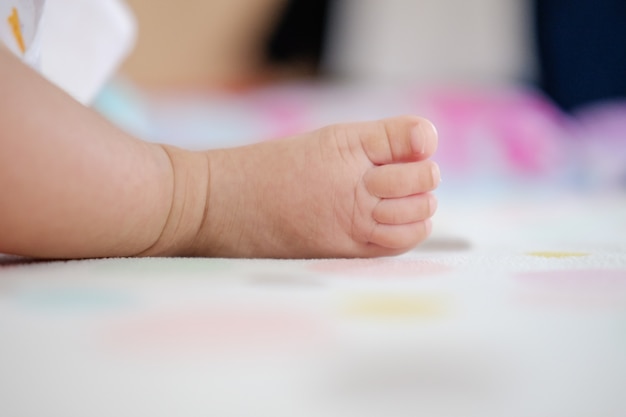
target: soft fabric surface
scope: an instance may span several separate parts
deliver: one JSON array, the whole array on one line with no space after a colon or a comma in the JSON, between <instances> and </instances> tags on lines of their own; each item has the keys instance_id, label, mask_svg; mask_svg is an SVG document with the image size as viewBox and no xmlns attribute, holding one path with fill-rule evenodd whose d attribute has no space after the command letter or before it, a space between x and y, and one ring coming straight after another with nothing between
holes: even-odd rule
<instances>
[{"instance_id":1,"label":"soft fabric surface","mask_svg":"<svg viewBox=\"0 0 626 417\"><path fill-rule=\"evenodd\" d=\"M240 97L173 100L146 107L131 89L104 100L123 114L123 124L152 140L177 137L180 145L193 147L222 146L215 138L229 139L231 145L288 134L338 119L367 118L414 111L439 120L443 179L433 236L416 250L396 258L344 260L110 259L44 263L11 257L0 258L0 415L19 416L386 416L541 417L623 416L626 407L626 195L623 187L626 150L621 110L590 112L581 124L562 115L539 97L517 91L479 93L437 92L425 97L407 89L394 91L324 90L295 88L262 91Z\"/></svg>"},{"instance_id":2,"label":"soft fabric surface","mask_svg":"<svg viewBox=\"0 0 626 417\"><path fill-rule=\"evenodd\" d=\"M60 262L37 262L3 257L0 272L0 415L102 416L173 415L283 416L412 415L451 416L621 416L626 408L626 238L626 195L536 195L471 198L443 196L433 237L415 251L396 258L344 260L113 259Z\"/></svg>"}]
</instances>

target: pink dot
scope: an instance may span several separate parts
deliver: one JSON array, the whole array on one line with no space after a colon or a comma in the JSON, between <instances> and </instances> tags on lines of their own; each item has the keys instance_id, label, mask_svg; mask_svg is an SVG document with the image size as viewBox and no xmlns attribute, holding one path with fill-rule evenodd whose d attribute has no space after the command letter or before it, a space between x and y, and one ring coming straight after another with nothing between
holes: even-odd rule
<instances>
[{"instance_id":1,"label":"pink dot","mask_svg":"<svg viewBox=\"0 0 626 417\"><path fill-rule=\"evenodd\" d=\"M529 272L517 274L517 277L530 283L539 284L553 287L556 286L574 289L578 288L583 289L626 289L626 270L598 269L584 269L582 270L558 270Z\"/></svg>"},{"instance_id":2,"label":"pink dot","mask_svg":"<svg viewBox=\"0 0 626 417\"><path fill-rule=\"evenodd\" d=\"M311 271L326 273L355 276L361 276L385 278L410 277L421 277L427 275L437 274L449 271L452 268L430 260L426 260L383 258L377 258L375 259L337 259L318 261L311 263L309 267Z\"/></svg>"},{"instance_id":3,"label":"pink dot","mask_svg":"<svg viewBox=\"0 0 626 417\"><path fill-rule=\"evenodd\" d=\"M255 305L246 307L241 305L226 306L225 305L184 310L147 314L111 323L106 334L106 343L112 349L127 353L152 354L199 355L222 353L237 354L260 354L273 351L297 351L323 345L332 337L332 333L325 321L316 316L306 312L268 306Z\"/></svg>"},{"instance_id":4,"label":"pink dot","mask_svg":"<svg viewBox=\"0 0 626 417\"><path fill-rule=\"evenodd\" d=\"M520 290L516 297L523 304L535 307L552 308L562 308L589 311L622 311L626 302L626 270L617 270L589 269L587 270L565 270L543 271L520 273L515 276L525 284Z\"/></svg>"}]
</instances>

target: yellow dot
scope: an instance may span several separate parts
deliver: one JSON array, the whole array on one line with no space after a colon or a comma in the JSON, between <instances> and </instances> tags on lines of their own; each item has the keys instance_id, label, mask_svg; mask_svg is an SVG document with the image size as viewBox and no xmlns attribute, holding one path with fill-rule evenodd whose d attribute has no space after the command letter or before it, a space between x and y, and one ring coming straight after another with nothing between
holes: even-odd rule
<instances>
[{"instance_id":1,"label":"yellow dot","mask_svg":"<svg viewBox=\"0 0 626 417\"><path fill-rule=\"evenodd\" d=\"M344 306L343 311L349 315L373 317L388 318L429 317L440 316L444 311L444 304L439 297L435 297L423 295L372 295L370 296L356 296L348 300Z\"/></svg>"},{"instance_id":2,"label":"yellow dot","mask_svg":"<svg viewBox=\"0 0 626 417\"><path fill-rule=\"evenodd\" d=\"M576 252L568 252L546 251L540 251L536 252L531 252L527 255L538 257L547 258L561 258L580 257L584 257L589 255L588 253Z\"/></svg>"}]
</instances>

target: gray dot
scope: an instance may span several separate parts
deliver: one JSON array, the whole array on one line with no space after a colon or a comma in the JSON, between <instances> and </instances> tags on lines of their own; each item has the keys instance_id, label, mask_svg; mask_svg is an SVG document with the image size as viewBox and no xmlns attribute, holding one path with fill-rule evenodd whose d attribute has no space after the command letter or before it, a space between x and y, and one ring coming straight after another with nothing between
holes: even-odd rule
<instances>
[{"instance_id":1,"label":"gray dot","mask_svg":"<svg viewBox=\"0 0 626 417\"><path fill-rule=\"evenodd\" d=\"M282 273L268 273L258 273L250 276L248 280L251 284L256 285L283 287L319 287L323 286L323 282L317 278L300 275L293 275Z\"/></svg>"},{"instance_id":2,"label":"gray dot","mask_svg":"<svg viewBox=\"0 0 626 417\"><path fill-rule=\"evenodd\" d=\"M448 237L444 238L433 238L429 239L415 249L417 251L464 251L468 250L472 248L471 242L463 238Z\"/></svg>"}]
</instances>

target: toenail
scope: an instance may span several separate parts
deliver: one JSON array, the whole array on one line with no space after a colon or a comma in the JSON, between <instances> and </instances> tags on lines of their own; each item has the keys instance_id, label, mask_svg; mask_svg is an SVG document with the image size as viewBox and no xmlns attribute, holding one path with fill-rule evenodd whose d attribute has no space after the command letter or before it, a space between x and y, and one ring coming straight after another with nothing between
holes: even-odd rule
<instances>
[{"instance_id":1,"label":"toenail","mask_svg":"<svg viewBox=\"0 0 626 417\"><path fill-rule=\"evenodd\" d=\"M438 202L437 198L433 195L431 194L429 197L429 211L430 215L433 215L436 211L438 206Z\"/></svg>"},{"instance_id":2,"label":"toenail","mask_svg":"<svg viewBox=\"0 0 626 417\"><path fill-rule=\"evenodd\" d=\"M413 127L410 134L411 145L413 153L420 154L424 154L426 149L426 143L427 133L420 123Z\"/></svg>"},{"instance_id":3,"label":"toenail","mask_svg":"<svg viewBox=\"0 0 626 417\"><path fill-rule=\"evenodd\" d=\"M430 142L435 141L436 143L438 135L437 130L433 123L426 119L421 119L414 127L411 132L411 143L412 149L414 153L425 154L428 146Z\"/></svg>"},{"instance_id":4,"label":"toenail","mask_svg":"<svg viewBox=\"0 0 626 417\"><path fill-rule=\"evenodd\" d=\"M441 178L440 171L438 164L434 163L433 163L432 167L432 171L433 185L436 185L440 182Z\"/></svg>"},{"instance_id":5,"label":"toenail","mask_svg":"<svg viewBox=\"0 0 626 417\"><path fill-rule=\"evenodd\" d=\"M431 234L432 228L432 222L430 219L426 219L425 221L424 219L424 227L426 235L427 236L429 236Z\"/></svg>"}]
</instances>

